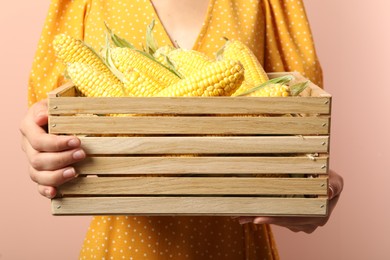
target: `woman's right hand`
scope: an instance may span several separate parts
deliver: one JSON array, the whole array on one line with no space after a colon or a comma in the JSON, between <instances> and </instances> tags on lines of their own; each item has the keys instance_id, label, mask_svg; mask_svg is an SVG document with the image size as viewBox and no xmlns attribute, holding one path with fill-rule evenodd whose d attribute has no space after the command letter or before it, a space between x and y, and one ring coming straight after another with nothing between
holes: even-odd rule
<instances>
[{"instance_id":1,"label":"woman's right hand","mask_svg":"<svg viewBox=\"0 0 390 260\"><path fill-rule=\"evenodd\" d=\"M20 124L20 130L22 134L22 148L28 158L29 168L29 173L32 180L38 184L38 190L40 194L49 198L53 198L57 192L56 187L72 179L76 176L76 172L71 165L72 164L85 158L85 153L80 146L80 141L77 137L71 136L62 136L50 134L46 131L48 120L47 99L34 104L27 112Z\"/></svg>"}]
</instances>

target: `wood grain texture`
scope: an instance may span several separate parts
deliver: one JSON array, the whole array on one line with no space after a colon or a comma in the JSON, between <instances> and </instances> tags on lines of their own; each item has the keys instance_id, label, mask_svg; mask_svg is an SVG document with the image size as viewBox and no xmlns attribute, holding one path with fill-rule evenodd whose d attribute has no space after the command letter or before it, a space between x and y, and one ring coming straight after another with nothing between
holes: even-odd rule
<instances>
[{"instance_id":1,"label":"wood grain texture","mask_svg":"<svg viewBox=\"0 0 390 260\"><path fill-rule=\"evenodd\" d=\"M105 178L97 177L93 178L77 178L61 186L59 192L62 196L73 195L207 195L307 195L327 195L327 180L323 178L266 178L254 177L250 178L244 177L240 178L228 177L103 177Z\"/></svg>"},{"instance_id":2,"label":"wood grain texture","mask_svg":"<svg viewBox=\"0 0 390 260\"><path fill-rule=\"evenodd\" d=\"M322 117L199 117L195 116L191 117L184 116L180 117L137 116L133 117L99 117L83 116L67 117L52 116L50 119L49 129L50 133L57 134L242 134L299 134L303 135L310 134L329 134L330 118L326 116Z\"/></svg>"},{"instance_id":3,"label":"wood grain texture","mask_svg":"<svg viewBox=\"0 0 390 260\"><path fill-rule=\"evenodd\" d=\"M257 215L276 216L280 215L287 216L323 216L327 214L327 200L314 198L272 198L250 197L87 197L73 198L70 197L66 198L58 198L52 200L52 211L54 215L99 215L103 214L138 215L225 215L230 216Z\"/></svg>"},{"instance_id":4,"label":"wood grain texture","mask_svg":"<svg viewBox=\"0 0 390 260\"><path fill-rule=\"evenodd\" d=\"M59 98L53 98L50 103L49 110L49 114L69 114L76 113L97 114L114 113L137 114L268 114L302 113L321 114L329 114L330 110L328 97L295 97L281 98L275 97L271 98L267 97L209 97L205 98L197 97L179 97L175 98L161 97L117 97L113 98L105 97L100 98L80 97L76 98L72 97L63 97Z\"/></svg>"},{"instance_id":5,"label":"wood grain texture","mask_svg":"<svg viewBox=\"0 0 390 260\"><path fill-rule=\"evenodd\" d=\"M320 157L313 160L305 156L297 157L235 157L230 157L90 157L78 163L73 164L78 174L246 174L250 173L255 174L262 174L267 173L271 174L306 173L311 173L326 174L328 166L328 157Z\"/></svg>"},{"instance_id":6,"label":"wood grain texture","mask_svg":"<svg viewBox=\"0 0 390 260\"><path fill-rule=\"evenodd\" d=\"M80 137L83 149L90 155L97 154L116 154L120 155L129 154L248 154L271 153L327 153L329 148L329 136L247 136L241 137L237 136L201 137L192 136L190 137L179 137Z\"/></svg>"},{"instance_id":7,"label":"wood grain texture","mask_svg":"<svg viewBox=\"0 0 390 260\"><path fill-rule=\"evenodd\" d=\"M49 98L49 100L55 100L60 97L75 97L75 96L77 92L75 87L73 83L72 82L68 82L63 85L55 89L47 94ZM50 104L49 107L50 109Z\"/></svg>"}]
</instances>

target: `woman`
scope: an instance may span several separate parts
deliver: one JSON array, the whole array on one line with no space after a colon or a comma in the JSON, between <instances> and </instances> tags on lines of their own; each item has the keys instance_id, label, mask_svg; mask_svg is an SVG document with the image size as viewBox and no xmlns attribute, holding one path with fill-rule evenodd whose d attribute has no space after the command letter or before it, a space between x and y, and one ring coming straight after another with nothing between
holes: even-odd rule
<instances>
[{"instance_id":1,"label":"woman","mask_svg":"<svg viewBox=\"0 0 390 260\"><path fill-rule=\"evenodd\" d=\"M156 19L155 36L160 45L177 44L182 48L198 50L212 56L224 43L223 37L241 40L249 46L264 66L266 72L279 71L298 71L322 87L322 73L319 65L302 1L298 0L262 0L258 1L240 0L130 0L126 1L102 0L52 0L32 69L29 85L29 100L31 107L21 123L20 129L23 135L23 148L30 162L30 176L38 185L39 192L50 199L56 195L56 186L74 178L76 173L70 164L85 159L85 153L80 147L80 141L76 137L48 135L45 129L47 122L47 112L46 93L62 84L64 65L56 60L51 45L53 37L59 33L66 33L84 40L97 50L104 45L105 29L104 22L108 23L115 33L125 38L140 48L145 41L146 25ZM104 217L94 217L85 239L80 255L81 259L101 258L128 259L201 259L206 258L229 259L279 259L269 224L277 224L295 231L310 233L327 222L328 218L260 217L241 217L237 219L229 217L147 217L108 216ZM329 184L330 194L330 212L334 207L343 186L343 179L337 174L331 171Z\"/></svg>"}]
</instances>

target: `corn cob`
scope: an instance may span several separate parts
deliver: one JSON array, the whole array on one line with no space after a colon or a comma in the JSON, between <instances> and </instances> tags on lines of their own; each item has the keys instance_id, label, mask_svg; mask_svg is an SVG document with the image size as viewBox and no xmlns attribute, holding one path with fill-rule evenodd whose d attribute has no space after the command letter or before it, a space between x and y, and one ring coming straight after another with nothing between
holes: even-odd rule
<instances>
[{"instance_id":1,"label":"corn cob","mask_svg":"<svg viewBox=\"0 0 390 260\"><path fill-rule=\"evenodd\" d=\"M124 80L123 82L127 93L128 93L134 96L143 97L150 97L155 95L159 92L164 88L160 85L154 79L149 77L144 73L140 71L137 69L133 69L133 70L125 75Z\"/></svg>"},{"instance_id":2,"label":"corn cob","mask_svg":"<svg viewBox=\"0 0 390 260\"><path fill-rule=\"evenodd\" d=\"M239 87L243 80L244 76L244 70L242 65L238 61L225 60L214 62L186 78L181 80L175 84L164 89L156 96L165 96L169 97L180 96L229 96Z\"/></svg>"},{"instance_id":3,"label":"corn cob","mask_svg":"<svg viewBox=\"0 0 390 260\"><path fill-rule=\"evenodd\" d=\"M92 48L88 46L81 40L77 39L65 34L56 35L53 41L53 47L55 51L56 55L62 62L66 64L71 63L78 62L87 64L91 66L96 70L107 74L107 76L111 78L111 80L117 84L119 84L119 79L115 77L115 75L111 73L109 69L98 55Z\"/></svg>"},{"instance_id":4,"label":"corn cob","mask_svg":"<svg viewBox=\"0 0 390 260\"><path fill-rule=\"evenodd\" d=\"M134 69L134 68L139 70L145 72L145 74L155 79L161 87L166 87L177 82L181 79L166 68L162 66L158 63L152 60L135 50L128 48L124 48L116 47L111 50L111 56L114 66L125 75Z\"/></svg>"},{"instance_id":5,"label":"corn cob","mask_svg":"<svg viewBox=\"0 0 390 260\"><path fill-rule=\"evenodd\" d=\"M84 95L88 97L120 97L127 96L127 93L125 92L123 84L120 82L112 81L110 74L103 72L99 71L92 66L84 63L77 62L69 64L67 70L68 74L78 90Z\"/></svg>"},{"instance_id":6,"label":"corn cob","mask_svg":"<svg viewBox=\"0 0 390 260\"><path fill-rule=\"evenodd\" d=\"M291 95L290 91L290 87L288 85L280 84L269 84L260 89L249 94L248 95L248 96L267 97L286 97Z\"/></svg>"},{"instance_id":7,"label":"corn cob","mask_svg":"<svg viewBox=\"0 0 390 260\"><path fill-rule=\"evenodd\" d=\"M309 86L309 81L301 82L292 85L288 84L292 79L292 75L287 75L285 76L277 77L269 80L261 85L252 88L239 95L242 96L247 96L270 97L280 97L297 96L305 90Z\"/></svg>"},{"instance_id":8,"label":"corn cob","mask_svg":"<svg viewBox=\"0 0 390 260\"><path fill-rule=\"evenodd\" d=\"M240 41L236 40L227 40L222 50L222 55L223 59L227 59L236 60L240 61L244 67L245 71L245 76L244 83L233 95L235 96L240 94L252 87L257 86L265 82L269 79L267 75L259 61L250 48Z\"/></svg>"},{"instance_id":9,"label":"corn cob","mask_svg":"<svg viewBox=\"0 0 390 260\"><path fill-rule=\"evenodd\" d=\"M183 77L187 77L191 75L197 71L212 63L212 60L205 54L197 51L191 50L177 49L168 53L167 57L172 63L176 69Z\"/></svg>"}]
</instances>

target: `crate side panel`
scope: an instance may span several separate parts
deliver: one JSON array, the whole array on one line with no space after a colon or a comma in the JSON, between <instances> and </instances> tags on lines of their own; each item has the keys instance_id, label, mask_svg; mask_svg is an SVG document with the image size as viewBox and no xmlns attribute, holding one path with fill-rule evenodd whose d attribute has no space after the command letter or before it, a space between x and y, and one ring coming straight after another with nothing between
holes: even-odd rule
<instances>
[{"instance_id":1,"label":"crate side panel","mask_svg":"<svg viewBox=\"0 0 390 260\"><path fill-rule=\"evenodd\" d=\"M295 173L326 174L328 166L328 157L322 157L311 159L307 157L235 157L230 157L90 157L74 165L77 173L82 174L246 174L250 173L254 174L277 173Z\"/></svg>"},{"instance_id":2,"label":"crate side panel","mask_svg":"<svg viewBox=\"0 0 390 260\"><path fill-rule=\"evenodd\" d=\"M94 197L70 198L58 198L52 200L52 213L55 215L89 215L112 214L141 215L239 215L255 215L278 216L282 215L303 216L322 216L326 215L327 203L327 199L317 198L272 198L250 197L150 197Z\"/></svg>"}]
</instances>

